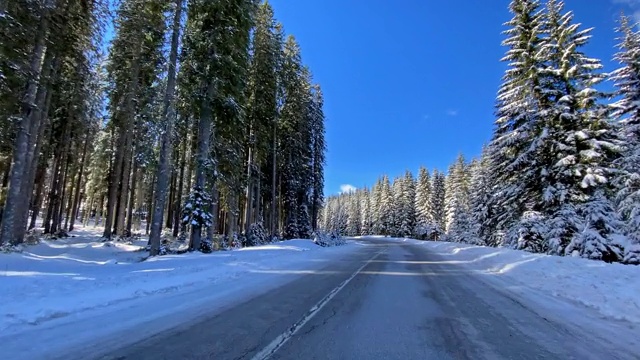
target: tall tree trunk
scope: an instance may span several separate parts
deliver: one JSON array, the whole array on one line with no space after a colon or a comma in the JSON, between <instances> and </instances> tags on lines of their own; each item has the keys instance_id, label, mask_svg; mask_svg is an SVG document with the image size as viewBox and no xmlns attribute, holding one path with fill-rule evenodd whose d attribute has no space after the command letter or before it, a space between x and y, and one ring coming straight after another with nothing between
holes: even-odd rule
<instances>
[{"instance_id":1,"label":"tall tree trunk","mask_svg":"<svg viewBox=\"0 0 640 360\"><path fill-rule=\"evenodd\" d=\"M247 172L247 183L245 195L244 214L244 231L245 235L248 234L252 216L253 200L253 155L254 151L253 147L254 139L253 139L255 135L252 130L250 130L249 141L250 142L248 151Z\"/></svg>"},{"instance_id":2,"label":"tall tree trunk","mask_svg":"<svg viewBox=\"0 0 640 360\"><path fill-rule=\"evenodd\" d=\"M8 190L0 226L0 244L8 243L17 244L22 242L24 238L17 238L15 232L16 227L15 220L20 221L20 216L17 212L21 203L21 191L28 164L26 163L28 146L30 137L29 129L33 127L34 117L37 111L35 102L42 68L41 62L45 48L46 39L49 29L49 13L54 4L54 0L47 0L43 6L35 43L31 56L25 93L22 100L21 116L17 126L18 131L16 137Z\"/></svg>"},{"instance_id":3,"label":"tall tree trunk","mask_svg":"<svg viewBox=\"0 0 640 360\"><path fill-rule=\"evenodd\" d=\"M118 138L115 150L115 157L113 167L112 167L109 179L109 186L107 199L106 216L104 224L104 228L103 237L107 239L111 239L115 214L115 209L118 197L119 183L121 176L122 165L124 157L124 152L125 134L122 130L118 137Z\"/></svg>"},{"instance_id":4,"label":"tall tree trunk","mask_svg":"<svg viewBox=\"0 0 640 360\"><path fill-rule=\"evenodd\" d=\"M162 139L159 164L157 173L158 183L156 194L154 198L155 206L153 209L154 215L154 221L151 230L150 241L151 245L150 256L158 255L160 242L162 219L165 205L167 188L167 173L170 167L171 161L170 154L171 156L172 140L175 114L174 99L178 47L180 32L180 25L183 0L176 0L172 34L167 85L164 101L163 112L165 123L165 129Z\"/></svg>"},{"instance_id":5,"label":"tall tree trunk","mask_svg":"<svg viewBox=\"0 0 640 360\"><path fill-rule=\"evenodd\" d=\"M181 202L184 191L184 178L185 172L186 150L187 152L186 145L187 141L183 139L181 147L181 154L179 176L179 181L177 191L178 195L175 202L174 212L175 216L174 220L173 237L177 237L178 236L182 226L181 217L181 212L182 204Z\"/></svg>"},{"instance_id":6,"label":"tall tree trunk","mask_svg":"<svg viewBox=\"0 0 640 360\"><path fill-rule=\"evenodd\" d=\"M174 217L174 207L171 205L174 205L174 199L176 190L175 186L176 180L176 174L174 169L172 169L169 184L169 192L168 201L166 215L166 219L165 228L172 228L173 221Z\"/></svg>"},{"instance_id":7,"label":"tall tree trunk","mask_svg":"<svg viewBox=\"0 0 640 360\"><path fill-rule=\"evenodd\" d=\"M276 202L278 199L276 191L277 179L277 124L278 123L274 122L273 132L272 147L273 151L272 160L272 184L271 193L272 197L271 202L271 222L270 226L271 238L273 238L276 234L276 223L277 219L276 206Z\"/></svg>"},{"instance_id":8,"label":"tall tree trunk","mask_svg":"<svg viewBox=\"0 0 640 360\"><path fill-rule=\"evenodd\" d=\"M78 178L76 184L76 190L74 198L72 210L70 218L70 223L68 229L69 232L73 231L75 221L80 203L82 188L81 188L85 162L86 160L87 149L89 140L89 130L87 130L83 147L80 165L80 168L78 174Z\"/></svg>"},{"instance_id":9,"label":"tall tree trunk","mask_svg":"<svg viewBox=\"0 0 640 360\"><path fill-rule=\"evenodd\" d=\"M110 178L109 192L107 206L107 211L103 237L107 239L111 238L116 208L116 204L118 201L118 190L120 186L118 181L122 178L122 174L124 166L126 153L125 148L127 145L132 146L128 142L128 138L131 134L130 130L135 112L135 97L137 93L137 88L139 79L141 46L137 45L134 53L129 90L126 99L125 113L127 124L120 131L116 148L116 152L115 161ZM124 184L122 187L126 187Z\"/></svg>"},{"instance_id":10,"label":"tall tree trunk","mask_svg":"<svg viewBox=\"0 0 640 360\"><path fill-rule=\"evenodd\" d=\"M194 189L201 192L205 192L206 171L208 160L210 153L210 139L212 136L213 112L212 106L209 99L211 99L215 89L215 85L214 81L210 79L202 104L201 117L199 122L198 139L198 146L196 170ZM201 224L193 224L191 229L190 250L199 250L201 239L201 232L202 228Z\"/></svg>"},{"instance_id":11,"label":"tall tree trunk","mask_svg":"<svg viewBox=\"0 0 640 360\"><path fill-rule=\"evenodd\" d=\"M44 186L47 167L47 162L45 156L45 160L40 161L40 165L37 171L37 175L36 176L39 180L36 188L34 201L32 207L30 223L28 229L32 229L36 227L37 218L42 204Z\"/></svg>"},{"instance_id":12,"label":"tall tree trunk","mask_svg":"<svg viewBox=\"0 0 640 360\"><path fill-rule=\"evenodd\" d=\"M128 214L126 222L126 236L131 236L131 231L133 222L134 214L137 210L134 206L138 174L138 162L134 159L132 179L131 180L131 184L129 198L128 210L127 212Z\"/></svg>"},{"instance_id":13,"label":"tall tree trunk","mask_svg":"<svg viewBox=\"0 0 640 360\"><path fill-rule=\"evenodd\" d=\"M61 151L57 151L54 157L54 167L52 172L51 177L49 188L49 193L47 199L47 210L44 219L43 225L44 229L44 233L46 234L51 232L51 223L53 216L55 201L58 177L58 173L60 172L61 161L60 156Z\"/></svg>"},{"instance_id":14,"label":"tall tree trunk","mask_svg":"<svg viewBox=\"0 0 640 360\"><path fill-rule=\"evenodd\" d=\"M39 163L39 157L47 122L43 120L47 115L51 100L51 93L48 89L51 80L54 64L53 56L51 51L47 51L44 60L41 75L40 85L38 89L35 102L37 110L34 112L33 121L29 130L30 135L25 160L25 174L21 186L21 201L16 208L16 219L14 232L17 239L23 239L25 235L31 202L33 195L36 171Z\"/></svg>"},{"instance_id":15,"label":"tall tree trunk","mask_svg":"<svg viewBox=\"0 0 640 360\"><path fill-rule=\"evenodd\" d=\"M62 216L64 208L64 202L66 194L67 184L66 185L69 166L70 161L68 156L70 144L69 130L68 129L64 138L64 143L68 144L64 148L62 160L64 165L63 171L60 174L60 180L58 183L59 188L57 192L61 196L57 197L56 207L54 207L53 221L52 226L52 232L54 233L61 229Z\"/></svg>"},{"instance_id":16,"label":"tall tree trunk","mask_svg":"<svg viewBox=\"0 0 640 360\"><path fill-rule=\"evenodd\" d=\"M116 234L122 236L127 236L125 232L125 225L126 215L130 190L130 186L134 186L130 182L132 165L134 152L133 145L133 140L134 134L129 131L125 147L125 151L121 184L121 190L119 196L116 221Z\"/></svg>"},{"instance_id":17,"label":"tall tree trunk","mask_svg":"<svg viewBox=\"0 0 640 360\"><path fill-rule=\"evenodd\" d=\"M42 108L40 116L41 120L38 138L34 151L34 155L31 161L32 163L29 176L29 182L33 184L36 178L39 179L34 201L30 201L32 213L29 229L35 228L38 215L40 210L43 197L43 193L46 171L48 164L49 153L51 150L51 145L47 146L42 162L40 156L41 148L45 139L45 130L49 128L50 120L48 115L52 100L53 91L49 90L47 92L44 108ZM59 66L59 61L55 60L53 64L52 73L49 82L56 76ZM27 194L31 197L31 191ZM46 138L51 138L48 134ZM28 218L28 210L26 214Z\"/></svg>"},{"instance_id":18,"label":"tall tree trunk","mask_svg":"<svg viewBox=\"0 0 640 360\"><path fill-rule=\"evenodd\" d=\"M75 179L80 174L76 174L76 176L71 176L69 181L70 185L69 192L68 191L69 196L67 198L67 204L65 212L64 221L64 226L60 228L67 231L68 231L69 221L71 216L73 204L74 194L79 191L77 190L75 184L76 184Z\"/></svg>"},{"instance_id":19,"label":"tall tree trunk","mask_svg":"<svg viewBox=\"0 0 640 360\"><path fill-rule=\"evenodd\" d=\"M148 201L150 209L147 213L146 225L145 234L150 234L150 230L152 225L153 220L152 209L155 209L155 194L157 185L156 184L156 172L154 172L152 178L150 185L150 188ZM162 223L161 218L160 220L160 226ZM148 243L150 244L150 240Z\"/></svg>"}]
</instances>

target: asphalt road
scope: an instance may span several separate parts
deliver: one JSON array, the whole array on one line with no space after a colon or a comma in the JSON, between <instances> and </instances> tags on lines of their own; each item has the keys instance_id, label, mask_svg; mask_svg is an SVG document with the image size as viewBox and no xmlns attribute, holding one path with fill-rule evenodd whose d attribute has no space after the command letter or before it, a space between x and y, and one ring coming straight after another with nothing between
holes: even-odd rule
<instances>
[{"instance_id":1,"label":"asphalt road","mask_svg":"<svg viewBox=\"0 0 640 360\"><path fill-rule=\"evenodd\" d=\"M447 263L421 246L369 238L370 246L363 246L361 251L350 259L329 263L323 270L307 273L281 287L237 305L220 313L203 314L199 320L98 357L102 359L265 359L425 359L640 359L640 349L622 348L607 341L611 334L598 334L599 328L583 328L567 323L561 317L547 316L523 302L507 290L485 282L482 277L454 264Z\"/></svg>"}]
</instances>

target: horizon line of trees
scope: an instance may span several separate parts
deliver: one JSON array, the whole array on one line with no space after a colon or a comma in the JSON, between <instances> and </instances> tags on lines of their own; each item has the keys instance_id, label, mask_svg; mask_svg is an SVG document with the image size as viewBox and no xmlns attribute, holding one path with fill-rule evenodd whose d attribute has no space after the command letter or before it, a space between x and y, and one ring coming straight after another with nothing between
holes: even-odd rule
<instances>
[{"instance_id":1,"label":"horizon line of trees","mask_svg":"<svg viewBox=\"0 0 640 360\"><path fill-rule=\"evenodd\" d=\"M462 155L450 166L446 175L435 171L432 177L423 167L416 181L410 172L392 182L384 175L373 188L329 197L323 212L323 227L352 235L376 234L446 240L491 246L503 246L538 253L570 256L640 265L640 32L627 16L622 15L618 29L619 41L614 58L621 66L610 74L603 72L600 60L588 57L582 50L590 38L591 29L582 29L571 11L565 11L563 1L547 0L543 6L539 0L512 0L508 6L514 18L507 22L503 44L507 49L503 60L509 65L498 91L494 134L479 158L467 162ZM606 80L613 82L614 93L604 93L596 86Z\"/></svg>"},{"instance_id":2,"label":"horizon line of trees","mask_svg":"<svg viewBox=\"0 0 640 360\"><path fill-rule=\"evenodd\" d=\"M0 228L0 245L20 244L41 219L45 234L62 234L91 219L104 226L104 238L127 237L136 232L150 233L151 255L158 255L162 230L188 237L192 251L200 248L201 240L221 233L230 239L256 232L287 238L309 237L316 226L323 199L323 174L326 149L322 91L301 59L301 50L294 36L285 34L269 3L256 0L120 0L113 10L109 0L17 0L0 3ZM113 27L113 38L104 51L106 29Z\"/></svg>"}]
</instances>

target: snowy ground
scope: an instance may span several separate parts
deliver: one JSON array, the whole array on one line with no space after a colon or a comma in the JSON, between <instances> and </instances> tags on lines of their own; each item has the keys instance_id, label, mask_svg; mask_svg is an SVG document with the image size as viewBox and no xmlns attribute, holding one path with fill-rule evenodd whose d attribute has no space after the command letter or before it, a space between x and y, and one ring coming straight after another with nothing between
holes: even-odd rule
<instances>
[{"instance_id":1,"label":"snowy ground","mask_svg":"<svg viewBox=\"0 0 640 360\"><path fill-rule=\"evenodd\" d=\"M146 244L146 238L132 244L104 243L98 235L101 229L81 230L74 232L75 237L57 240L46 241L34 246L27 246L22 253L0 254L0 334L5 335L23 332L71 317L76 321L84 315L93 316L102 309L129 306L141 300L150 303L167 295L209 288L220 294L228 296L230 291L245 285L255 291L272 287L285 280L282 276L272 276L257 283L251 280L255 272L274 269L321 266L324 260L351 253L358 246L354 244L333 248L323 248L308 240L291 240L258 247L204 254L199 253L163 256L141 261L148 253L141 248ZM214 300L216 294L209 294L209 300Z\"/></svg>"},{"instance_id":2,"label":"snowy ground","mask_svg":"<svg viewBox=\"0 0 640 360\"><path fill-rule=\"evenodd\" d=\"M421 244L445 259L446 263L457 264L481 274L490 275L485 277L500 286L533 300L545 301L538 296L546 295L595 310L604 319L620 320L640 325L640 266L613 264L580 258L551 256L501 248L483 247L457 243L441 242L427 242L409 239L396 239L397 241Z\"/></svg>"},{"instance_id":3,"label":"snowy ground","mask_svg":"<svg viewBox=\"0 0 640 360\"><path fill-rule=\"evenodd\" d=\"M337 259L349 259L367 246L367 241L350 241L346 246L322 248L307 240L292 240L254 248L205 254L200 253L164 256L141 261L148 254L140 249L146 243L144 239L132 244L103 243L99 236L101 229L84 228L73 233L77 237L43 242L38 245L26 247L22 253L0 254L0 339L5 354L11 354L13 359L30 358L38 354L52 354L135 328L137 337L144 337L199 317L215 308L229 308L238 302L269 291L308 273L314 273ZM603 324L624 323L630 328L640 327L640 267L606 263L576 258L549 256L505 249L472 246L465 244L384 238L392 241L412 243L428 249L441 260L427 263L461 266L491 282L495 288L516 294L533 308L546 307L550 315L570 312L578 318L586 311L606 320ZM61 334L75 334L60 341ZM584 325L594 329L593 319Z\"/></svg>"}]
</instances>

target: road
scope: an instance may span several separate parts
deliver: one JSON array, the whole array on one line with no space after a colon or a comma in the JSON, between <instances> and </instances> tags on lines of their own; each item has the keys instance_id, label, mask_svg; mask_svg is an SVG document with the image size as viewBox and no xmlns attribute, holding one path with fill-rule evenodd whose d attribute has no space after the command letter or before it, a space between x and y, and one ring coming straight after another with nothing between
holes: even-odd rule
<instances>
[{"instance_id":1,"label":"road","mask_svg":"<svg viewBox=\"0 0 640 360\"><path fill-rule=\"evenodd\" d=\"M99 359L306 359L564 359L640 359L640 353L609 342L611 334L598 333L597 329L583 328L568 322L561 316L548 316L520 300L508 291L486 282L478 275L457 265L444 262L420 246L369 238L370 246L364 246L352 259L332 262L319 271L301 271L299 277L283 286L248 300L220 313L202 314L199 320L148 338L143 341L99 355Z\"/></svg>"}]
</instances>

